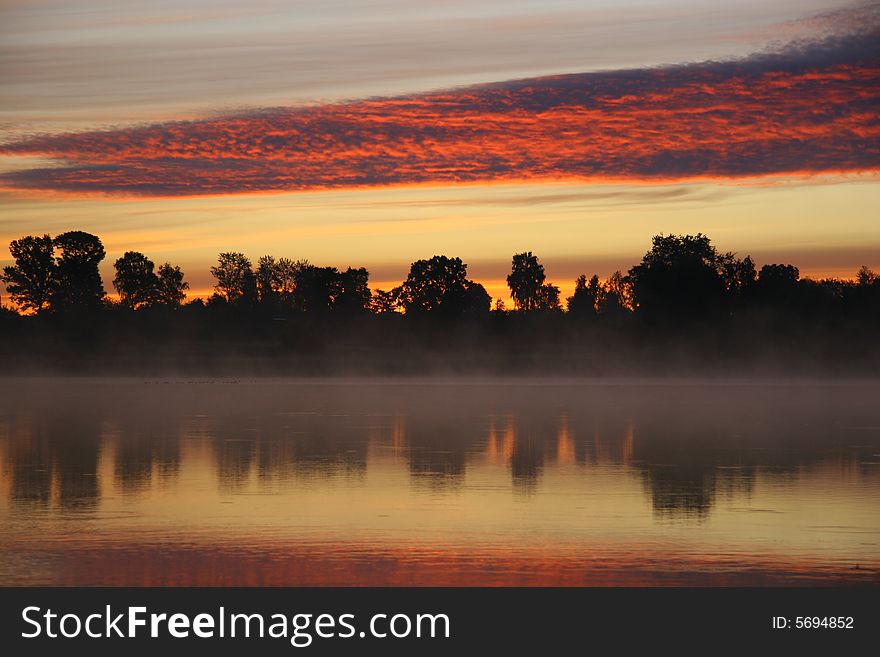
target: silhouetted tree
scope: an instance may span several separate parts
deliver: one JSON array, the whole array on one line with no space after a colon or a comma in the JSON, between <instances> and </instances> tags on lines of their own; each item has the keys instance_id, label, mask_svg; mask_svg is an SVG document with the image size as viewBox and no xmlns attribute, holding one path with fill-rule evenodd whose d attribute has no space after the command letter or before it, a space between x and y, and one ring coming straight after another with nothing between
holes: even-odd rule
<instances>
[{"instance_id":1,"label":"silhouetted tree","mask_svg":"<svg viewBox=\"0 0 880 657\"><path fill-rule=\"evenodd\" d=\"M861 266L856 275L856 283L860 286L869 286L880 282L880 277L867 266Z\"/></svg>"},{"instance_id":2,"label":"silhouetted tree","mask_svg":"<svg viewBox=\"0 0 880 657\"><path fill-rule=\"evenodd\" d=\"M113 280L113 285L120 297L120 302L125 306L131 309L137 309L153 303L156 299L158 283L158 278L154 271L154 263L143 254L138 252L128 251L114 263L116 274Z\"/></svg>"},{"instance_id":3,"label":"silhouetted tree","mask_svg":"<svg viewBox=\"0 0 880 657\"><path fill-rule=\"evenodd\" d=\"M254 278L257 296L261 304L270 307L285 307L299 311L320 312L332 310L348 313L367 312L371 302L371 294L368 286L369 272L364 268L349 268L342 273L333 267L317 267L305 261L293 261L283 258L277 259L268 255L260 258Z\"/></svg>"},{"instance_id":4,"label":"silhouetted tree","mask_svg":"<svg viewBox=\"0 0 880 657\"><path fill-rule=\"evenodd\" d=\"M309 312L319 312L328 311L332 308L333 302L338 293L339 287L339 273L335 267L319 267L312 265L306 265L299 269L294 294L294 305L296 309Z\"/></svg>"},{"instance_id":5,"label":"silhouetted tree","mask_svg":"<svg viewBox=\"0 0 880 657\"><path fill-rule=\"evenodd\" d=\"M273 256L267 255L259 258L255 277L257 295L261 304L268 305L274 305L278 303L283 283L283 269Z\"/></svg>"},{"instance_id":6,"label":"silhouetted tree","mask_svg":"<svg viewBox=\"0 0 880 657\"><path fill-rule=\"evenodd\" d=\"M628 311L635 310L635 305L632 279L628 276L624 276L619 270L614 272L604 284L602 293L600 296L600 305L599 309L602 314L609 315L616 315Z\"/></svg>"},{"instance_id":7,"label":"silhouetted tree","mask_svg":"<svg viewBox=\"0 0 880 657\"><path fill-rule=\"evenodd\" d=\"M173 266L167 262L159 267L158 272L155 299L156 303L173 308L179 307L183 302L186 296L186 292L189 288L189 284L183 280L184 275L179 266Z\"/></svg>"},{"instance_id":8,"label":"silhouetted tree","mask_svg":"<svg viewBox=\"0 0 880 657\"><path fill-rule=\"evenodd\" d=\"M576 279L575 290L573 296L567 298L567 306L568 312L577 317L590 317L595 316L598 309L602 304L604 295L604 291L597 275L593 275L588 282L585 275L581 275Z\"/></svg>"},{"instance_id":9,"label":"silhouetted tree","mask_svg":"<svg viewBox=\"0 0 880 657\"><path fill-rule=\"evenodd\" d=\"M484 285L468 280L465 285L465 298L463 304L463 312L466 314L483 314L489 312L491 305L491 297L485 289Z\"/></svg>"},{"instance_id":10,"label":"silhouetted tree","mask_svg":"<svg viewBox=\"0 0 880 657\"><path fill-rule=\"evenodd\" d=\"M333 303L333 310L349 313L363 313L369 309L372 297L368 284L369 272L363 267L356 269L349 267L347 270L338 274L338 288Z\"/></svg>"},{"instance_id":11,"label":"silhouetted tree","mask_svg":"<svg viewBox=\"0 0 880 657\"><path fill-rule=\"evenodd\" d=\"M632 281L634 300L639 312L652 319L672 319L679 321L706 317L723 304L725 285L722 273L722 259L706 235L698 234L696 236L656 235L652 241L652 247L645 255L640 264L629 270L629 277Z\"/></svg>"},{"instance_id":12,"label":"silhouetted tree","mask_svg":"<svg viewBox=\"0 0 880 657\"><path fill-rule=\"evenodd\" d=\"M293 261L286 258L279 258L278 263L278 267L281 271L281 292L283 295L288 294L292 294L296 287L296 282L299 272L310 265L309 260L299 260Z\"/></svg>"},{"instance_id":13,"label":"silhouetted tree","mask_svg":"<svg viewBox=\"0 0 880 657\"><path fill-rule=\"evenodd\" d=\"M756 306L760 308L763 316L767 318L774 317L785 325L790 326L795 317L803 320L803 314L820 311L819 307L809 307L813 305L826 306L822 288L812 285L813 281L800 281L799 268L788 264L769 264L761 267L753 296Z\"/></svg>"},{"instance_id":14,"label":"silhouetted tree","mask_svg":"<svg viewBox=\"0 0 880 657\"><path fill-rule=\"evenodd\" d=\"M543 284L539 290L536 308L534 309L542 311L561 311L560 295L560 291L557 286L550 284Z\"/></svg>"},{"instance_id":15,"label":"silhouetted tree","mask_svg":"<svg viewBox=\"0 0 880 657\"><path fill-rule=\"evenodd\" d=\"M308 260L299 260L295 261L285 258L279 258L277 265L277 275L280 281L280 287L278 291L282 304L286 306L293 306L293 298L299 273L303 268L309 266Z\"/></svg>"},{"instance_id":16,"label":"silhouetted tree","mask_svg":"<svg viewBox=\"0 0 880 657\"><path fill-rule=\"evenodd\" d=\"M856 275L856 282L850 294L847 302L866 327L880 320L880 277L866 266L861 266Z\"/></svg>"},{"instance_id":17,"label":"silhouetted tree","mask_svg":"<svg viewBox=\"0 0 880 657\"><path fill-rule=\"evenodd\" d=\"M768 264L761 267L758 279L761 286L768 289L787 289L796 286L800 276L798 268L792 265Z\"/></svg>"},{"instance_id":18,"label":"silhouetted tree","mask_svg":"<svg viewBox=\"0 0 880 657\"><path fill-rule=\"evenodd\" d=\"M400 287L396 287L389 291L378 289L374 291L372 298L370 307L372 311L377 314L395 313L399 305Z\"/></svg>"},{"instance_id":19,"label":"silhouetted tree","mask_svg":"<svg viewBox=\"0 0 880 657\"><path fill-rule=\"evenodd\" d=\"M467 279L467 267L460 258L449 258L445 256L434 256L430 259L413 262L406 280L400 288L400 301L407 313L440 312L450 315L462 314L482 304L485 289ZM486 310L488 312L489 296L485 294Z\"/></svg>"},{"instance_id":20,"label":"silhouetted tree","mask_svg":"<svg viewBox=\"0 0 880 657\"><path fill-rule=\"evenodd\" d=\"M738 260L733 253L727 253L720 257L720 261L725 288L729 295L733 299L741 298L749 294L755 287L757 280L757 274L754 262L750 255Z\"/></svg>"},{"instance_id":21,"label":"silhouetted tree","mask_svg":"<svg viewBox=\"0 0 880 657\"><path fill-rule=\"evenodd\" d=\"M533 310L539 307L541 292L545 279L544 267L539 262L537 257L530 252L525 252L512 256L512 271L507 277L507 281L516 308L525 311Z\"/></svg>"},{"instance_id":22,"label":"silhouetted tree","mask_svg":"<svg viewBox=\"0 0 880 657\"><path fill-rule=\"evenodd\" d=\"M218 265L210 268L211 273L217 280L215 287L215 294L229 303L246 303L253 302L256 297L256 281L250 261L244 254L236 252L228 252L219 254Z\"/></svg>"},{"instance_id":23,"label":"silhouetted tree","mask_svg":"<svg viewBox=\"0 0 880 657\"><path fill-rule=\"evenodd\" d=\"M765 303L784 304L790 304L794 301L797 294L799 277L799 269L793 265L769 264L761 267L758 277L756 289L759 299Z\"/></svg>"},{"instance_id":24,"label":"silhouetted tree","mask_svg":"<svg viewBox=\"0 0 880 657\"><path fill-rule=\"evenodd\" d=\"M96 236L82 231L69 231L54 238L54 245L61 253L57 260L56 283L53 290L51 304L54 309L79 308L98 308L106 297L98 267L105 256L105 251L100 239Z\"/></svg>"},{"instance_id":25,"label":"silhouetted tree","mask_svg":"<svg viewBox=\"0 0 880 657\"><path fill-rule=\"evenodd\" d=\"M41 237L27 236L11 242L9 248L11 254L15 261L14 265L4 267L0 279L4 282L12 300L18 307L26 311L40 312L47 308L50 302L56 277L56 266L53 241L48 234Z\"/></svg>"}]
</instances>

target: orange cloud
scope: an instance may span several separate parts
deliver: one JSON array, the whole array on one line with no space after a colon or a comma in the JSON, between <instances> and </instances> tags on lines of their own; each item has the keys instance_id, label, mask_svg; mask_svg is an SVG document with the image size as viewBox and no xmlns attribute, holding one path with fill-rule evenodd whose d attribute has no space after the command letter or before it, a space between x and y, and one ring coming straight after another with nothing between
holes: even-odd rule
<instances>
[{"instance_id":1,"label":"orange cloud","mask_svg":"<svg viewBox=\"0 0 880 657\"><path fill-rule=\"evenodd\" d=\"M535 180L628 181L751 177L777 174L874 171L880 169L880 31L876 30L734 62L714 62L662 68L547 77L417 95L302 108L265 110L243 115L32 138L2 146L6 155L51 157L59 161L59 166L11 171L2 176L2 185L11 190L154 197L351 188L393 185Z\"/></svg>"}]
</instances>

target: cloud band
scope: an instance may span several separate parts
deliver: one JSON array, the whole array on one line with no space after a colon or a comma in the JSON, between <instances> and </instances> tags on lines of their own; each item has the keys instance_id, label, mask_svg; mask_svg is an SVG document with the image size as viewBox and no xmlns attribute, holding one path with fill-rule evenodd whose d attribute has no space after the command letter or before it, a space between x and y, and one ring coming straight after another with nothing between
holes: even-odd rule
<instances>
[{"instance_id":1,"label":"cloud band","mask_svg":"<svg viewBox=\"0 0 880 657\"><path fill-rule=\"evenodd\" d=\"M300 108L263 110L245 114L100 131L31 137L1 146L3 155L53 157L59 165L6 172L0 179L5 189L86 195L101 194L140 197L176 197L421 184L509 181L635 181L749 177L780 174L876 171L880 163L880 33L876 28L742 60L623 71L545 77L424 94Z\"/></svg>"}]
</instances>

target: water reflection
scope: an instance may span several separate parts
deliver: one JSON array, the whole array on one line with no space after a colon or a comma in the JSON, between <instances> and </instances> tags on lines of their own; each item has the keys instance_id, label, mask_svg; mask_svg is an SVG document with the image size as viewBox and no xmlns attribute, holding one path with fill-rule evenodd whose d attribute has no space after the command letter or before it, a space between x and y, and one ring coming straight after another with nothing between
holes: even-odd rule
<instances>
[{"instance_id":1,"label":"water reflection","mask_svg":"<svg viewBox=\"0 0 880 657\"><path fill-rule=\"evenodd\" d=\"M3 431L7 435L4 477L8 477L10 500L14 503L29 506L48 507L51 503L63 510L92 509L99 500L98 475L98 463L103 442L100 419L86 410L64 409L55 414L40 417L24 414L9 418Z\"/></svg>"},{"instance_id":2,"label":"water reflection","mask_svg":"<svg viewBox=\"0 0 880 657\"><path fill-rule=\"evenodd\" d=\"M807 558L806 570L845 579L856 564L860 582L880 565L880 413L876 385L766 385L530 383L378 383L46 381L31 385L5 384L0 409L0 453L3 481L0 512L8 528L0 552L64 561L83 538L71 518L87 518L92 537L78 548L122 549L144 540L168 549L204 542L213 546L208 554L240 564L241 578L226 573L224 582L247 582L248 559L228 552L275 549L286 560L307 542L316 555L347 548L346 558L360 564L331 582L394 583L409 566L377 567L384 557L429 550L417 567L424 573L445 563L451 554L478 556L499 548L510 550L490 582L482 564L458 583L523 583L525 575L509 564L533 550L588 573L587 552L604 555L622 570L668 554L707 560L710 575L721 557L736 549L740 564L768 558ZM63 562L38 582L59 583L72 576ZM149 567L176 581L172 573L184 565L163 560ZM26 574L7 567L0 575L5 582L29 583ZM291 565L277 583L303 583ZM533 583L559 583L563 566ZM664 581L654 565L643 569L646 581ZM604 583L627 583L623 576Z\"/></svg>"},{"instance_id":3,"label":"water reflection","mask_svg":"<svg viewBox=\"0 0 880 657\"><path fill-rule=\"evenodd\" d=\"M113 447L114 481L117 487L125 493L135 495L152 484L155 478L162 485L168 485L175 479L179 470L181 460L179 435L180 424L160 415L151 418L149 422L135 414L125 414L114 418L114 423L108 423L102 437L105 445Z\"/></svg>"}]
</instances>

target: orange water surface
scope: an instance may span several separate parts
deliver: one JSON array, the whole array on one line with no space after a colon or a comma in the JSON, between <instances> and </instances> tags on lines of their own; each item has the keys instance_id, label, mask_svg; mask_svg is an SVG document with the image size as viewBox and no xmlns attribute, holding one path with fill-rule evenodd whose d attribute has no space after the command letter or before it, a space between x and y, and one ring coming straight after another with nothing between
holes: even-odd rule
<instances>
[{"instance_id":1,"label":"orange water surface","mask_svg":"<svg viewBox=\"0 0 880 657\"><path fill-rule=\"evenodd\" d=\"M8 379L0 382L0 585L603 585L880 585L880 383L860 381L554 380Z\"/></svg>"}]
</instances>

